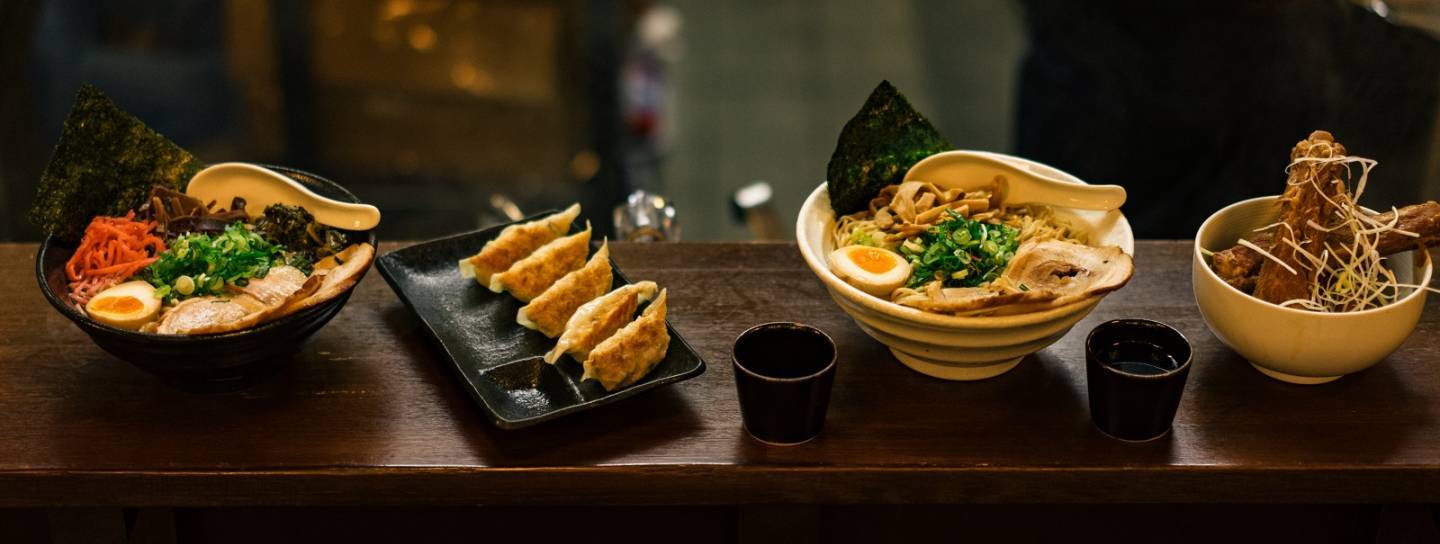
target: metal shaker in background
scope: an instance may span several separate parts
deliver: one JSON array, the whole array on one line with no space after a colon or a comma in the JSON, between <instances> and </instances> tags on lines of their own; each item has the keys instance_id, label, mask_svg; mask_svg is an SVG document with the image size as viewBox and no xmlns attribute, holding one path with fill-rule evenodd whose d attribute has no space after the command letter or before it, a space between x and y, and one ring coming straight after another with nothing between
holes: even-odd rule
<instances>
[{"instance_id":1,"label":"metal shaker in background","mask_svg":"<svg viewBox=\"0 0 1440 544\"><path fill-rule=\"evenodd\" d=\"M680 237L680 229L676 216L676 209L669 204L663 196L643 190L637 190L628 196L626 202L614 209L614 224L617 238L622 240L636 242L678 241Z\"/></svg>"},{"instance_id":2,"label":"metal shaker in background","mask_svg":"<svg viewBox=\"0 0 1440 544\"><path fill-rule=\"evenodd\" d=\"M785 240L785 230L772 204L773 190L766 181L756 181L739 189L732 194L731 203L731 210L735 220L745 223L753 240Z\"/></svg>"}]
</instances>

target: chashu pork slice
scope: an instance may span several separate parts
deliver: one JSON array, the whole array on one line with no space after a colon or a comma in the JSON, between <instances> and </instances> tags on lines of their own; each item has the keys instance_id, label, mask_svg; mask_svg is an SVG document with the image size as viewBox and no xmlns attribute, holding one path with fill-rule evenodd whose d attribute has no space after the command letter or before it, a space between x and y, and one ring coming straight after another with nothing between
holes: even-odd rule
<instances>
[{"instance_id":1,"label":"chashu pork slice","mask_svg":"<svg viewBox=\"0 0 1440 544\"><path fill-rule=\"evenodd\" d=\"M163 334L195 335L228 332L248 328L277 316L287 304L311 294L320 286L319 278L310 276L291 266L281 266L270 269L266 276L249 280L244 287L234 286L230 288L234 296L227 298L209 296L192 298L181 302L166 312L159 322L156 332Z\"/></svg>"},{"instance_id":2,"label":"chashu pork slice","mask_svg":"<svg viewBox=\"0 0 1440 544\"><path fill-rule=\"evenodd\" d=\"M1064 241L1052 240L1027 245L1018 250L1003 276L1016 286L1024 285L1030 291L1050 292L1056 294L1055 305L1066 304L1082 298L1111 292L1125 285L1133 275L1133 259L1118 247L1110 246L1097 248Z\"/></svg>"},{"instance_id":3,"label":"chashu pork slice","mask_svg":"<svg viewBox=\"0 0 1440 544\"><path fill-rule=\"evenodd\" d=\"M181 335L204 334L229 330L251 313L247 306L232 299L223 299L211 296L186 299L167 311L159 322L155 332L162 334L174 334Z\"/></svg>"},{"instance_id":4,"label":"chashu pork slice","mask_svg":"<svg viewBox=\"0 0 1440 544\"><path fill-rule=\"evenodd\" d=\"M983 287L955 288L941 288L939 282L932 282L923 292L901 298L898 303L924 310L954 314L1001 311L1015 313L1059 306L1118 289L1127 283L1133 274L1133 260L1119 248L1112 246L1098 248L1064 241L1052 240L1025 244L1016 252L1002 277L1007 288Z\"/></svg>"},{"instance_id":5,"label":"chashu pork slice","mask_svg":"<svg viewBox=\"0 0 1440 544\"><path fill-rule=\"evenodd\" d=\"M309 277L303 272L292 266L282 266L273 268L262 278L249 280L244 287L234 287L233 289L250 297L266 308L279 306L288 298L304 287Z\"/></svg>"},{"instance_id":6,"label":"chashu pork slice","mask_svg":"<svg viewBox=\"0 0 1440 544\"><path fill-rule=\"evenodd\" d=\"M375 248L367 243L353 244L334 256L327 258L316 264L316 269L311 278L318 284L315 289L304 296L294 298L282 308L278 315L287 315L312 307L330 300L342 294L356 284L369 267L374 258Z\"/></svg>"}]
</instances>

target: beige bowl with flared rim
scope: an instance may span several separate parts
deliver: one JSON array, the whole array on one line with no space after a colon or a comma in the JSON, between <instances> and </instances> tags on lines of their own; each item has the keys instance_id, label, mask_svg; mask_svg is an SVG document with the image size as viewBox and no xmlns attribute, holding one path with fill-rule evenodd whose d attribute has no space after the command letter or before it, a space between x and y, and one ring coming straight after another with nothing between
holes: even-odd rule
<instances>
[{"instance_id":1,"label":"beige bowl with flared rim","mask_svg":"<svg viewBox=\"0 0 1440 544\"><path fill-rule=\"evenodd\" d=\"M1205 251L1218 252L1233 246L1238 239L1257 228L1274 223L1278 216L1277 195L1239 201L1212 214L1197 231L1192 254L1192 284L1198 307L1207 325L1219 340L1242 356L1263 374L1282 381L1298 384L1322 384L1370 367L1383 360L1406 340L1417 324L1424 307L1426 293L1425 289L1412 289L1398 300L1380 308L1348 313L1324 313L1279 306L1253 297L1228 284L1210 268ZM1401 284L1428 285L1433 271L1429 252L1411 251L1390 256L1390 265Z\"/></svg>"},{"instance_id":2,"label":"beige bowl with flared rim","mask_svg":"<svg viewBox=\"0 0 1440 544\"><path fill-rule=\"evenodd\" d=\"M837 304L868 335L885 345L900 362L915 371L941 379L966 381L990 378L1012 370L1025 356L1045 348L1062 337L1097 305L1102 297L1093 297L1061 306L1012 315L957 316L927 312L897 304L887 299L868 294L842 280L829 269L827 257L835 248L832 238L836 218L831 207L826 184L822 183L804 201L796 223L797 242L806 264L821 281ZM1055 208L1056 216L1088 234L1092 246L1119 246L1126 254L1133 255L1134 239L1130 225L1118 210L1106 212ZM1085 183L1072 175L1033 161L996 153L986 153L1018 166L1073 183Z\"/></svg>"}]
</instances>

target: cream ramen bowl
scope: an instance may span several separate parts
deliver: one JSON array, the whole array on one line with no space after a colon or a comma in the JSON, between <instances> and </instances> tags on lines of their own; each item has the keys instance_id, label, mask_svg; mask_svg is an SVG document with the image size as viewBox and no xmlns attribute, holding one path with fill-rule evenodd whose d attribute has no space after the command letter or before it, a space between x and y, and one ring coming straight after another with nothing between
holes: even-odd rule
<instances>
[{"instance_id":1,"label":"cream ramen bowl","mask_svg":"<svg viewBox=\"0 0 1440 544\"><path fill-rule=\"evenodd\" d=\"M834 300L864 332L887 347L901 363L920 373L947 380L980 380L1000 375L1015 367L1025 356L1045 348L1065 335L1101 301L1102 295L1039 311L1009 315L957 316L927 312L893 303L889 299L868 294L847 283L829 269L827 257L836 248L831 235L836 224L826 184L821 183L802 204L796 226L797 241L804 260L825 286ZM1098 246L1118 246L1127 254L1133 255L1134 239L1130 225L1118 210L1103 212L1056 207L1056 217L1087 233L1090 244ZM1085 183L1074 176L1033 161L996 153L984 153L1041 175L1078 184ZM928 180L943 188L959 187L959 183Z\"/></svg>"}]
</instances>

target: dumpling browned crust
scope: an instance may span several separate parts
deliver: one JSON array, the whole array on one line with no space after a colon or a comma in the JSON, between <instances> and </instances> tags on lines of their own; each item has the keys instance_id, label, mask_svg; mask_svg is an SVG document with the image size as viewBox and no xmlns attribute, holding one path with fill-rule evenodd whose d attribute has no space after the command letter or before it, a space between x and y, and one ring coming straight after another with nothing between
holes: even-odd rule
<instances>
[{"instance_id":1,"label":"dumpling browned crust","mask_svg":"<svg viewBox=\"0 0 1440 544\"><path fill-rule=\"evenodd\" d=\"M657 298L645 310L639 318L622 328L591 351L589 357L583 362L584 372L582 379L597 379L608 392L633 384L647 374L665 357L670 339L665 321L667 293L662 289Z\"/></svg>"},{"instance_id":2,"label":"dumpling browned crust","mask_svg":"<svg viewBox=\"0 0 1440 544\"><path fill-rule=\"evenodd\" d=\"M507 270L518 261L533 253L539 248L555 240L566 233L580 212L580 205L574 204L564 211L527 223L512 225L506 228L494 239L489 242L475 255L459 261L459 268L462 276L474 278L482 285L489 285L494 274Z\"/></svg>"},{"instance_id":3,"label":"dumpling browned crust","mask_svg":"<svg viewBox=\"0 0 1440 544\"><path fill-rule=\"evenodd\" d=\"M520 310L517 316L518 323L553 338L561 335L569 319L583 305L606 293L612 283L612 270L609 259L608 242L597 251L583 267L566 275Z\"/></svg>"},{"instance_id":4,"label":"dumpling browned crust","mask_svg":"<svg viewBox=\"0 0 1440 544\"><path fill-rule=\"evenodd\" d=\"M492 275L488 288L495 292L509 292L520 301L528 303L537 297L562 277L583 265L589 252L589 245L591 230L588 224L586 229L579 233L557 239L539 248L533 253L517 262L505 271Z\"/></svg>"},{"instance_id":5,"label":"dumpling browned crust","mask_svg":"<svg viewBox=\"0 0 1440 544\"><path fill-rule=\"evenodd\" d=\"M577 361L584 361L595 347L631 321L639 304L654 297L659 288L653 281L642 281L618 288L581 306L568 321L554 349L545 356L545 362L553 364L564 354L569 354Z\"/></svg>"}]
</instances>

